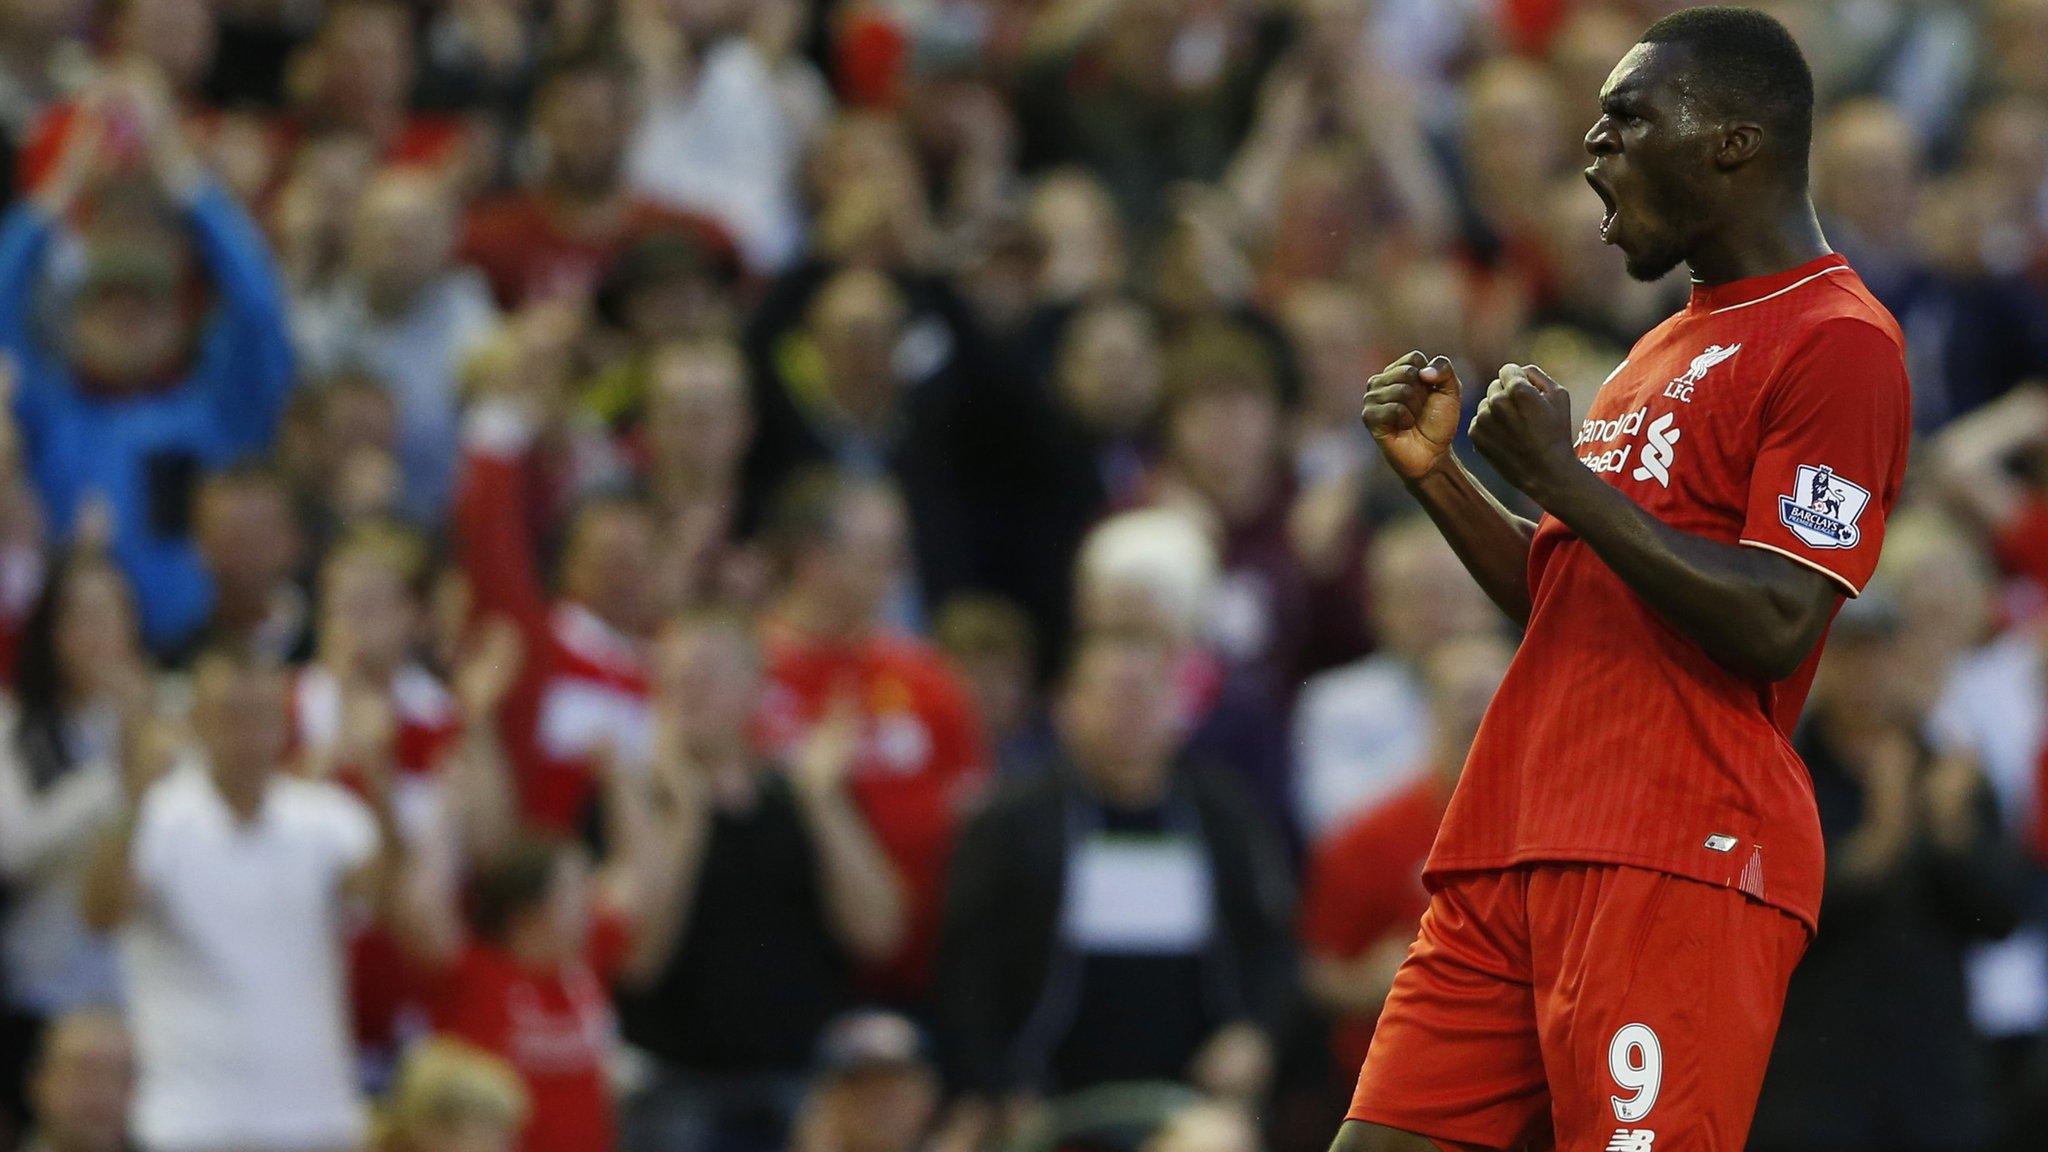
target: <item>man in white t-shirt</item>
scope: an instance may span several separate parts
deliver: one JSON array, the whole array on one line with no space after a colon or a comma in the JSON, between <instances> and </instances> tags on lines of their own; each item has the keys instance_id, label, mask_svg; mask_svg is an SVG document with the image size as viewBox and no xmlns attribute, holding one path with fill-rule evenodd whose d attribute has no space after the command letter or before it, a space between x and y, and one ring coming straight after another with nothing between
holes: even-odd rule
<instances>
[{"instance_id":1,"label":"man in white t-shirt","mask_svg":"<svg viewBox=\"0 0 2048 1152\"><path fill-rule=\"evenodd\" d=\"M343 928L353 902L395 894L402 868L386 802L373 809L337 786L281 774L288 738L288 680L283 666L223 649L203 655L193 670L195 750L154 781L132 781L136 803L110 834L88 876L83 897L87 920L104 931L119 927L141 1078L133 1118L136 1139L146 1152L330 1152L359 1148L365 1137L363 1110L355 1086L343 978Z\"/></svg>"}]
</instances>

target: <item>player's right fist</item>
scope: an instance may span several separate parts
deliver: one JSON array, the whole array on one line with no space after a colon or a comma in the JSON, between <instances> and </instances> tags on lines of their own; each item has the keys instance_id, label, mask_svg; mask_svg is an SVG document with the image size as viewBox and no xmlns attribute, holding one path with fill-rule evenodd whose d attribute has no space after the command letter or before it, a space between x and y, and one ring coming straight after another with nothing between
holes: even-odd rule
<instances>
[{"instance_id":1,"label":"player's right fist","mask_svg":"<svg viewBox=\"0 0 2048 1152\"><path fill-rule=\"evenodd\" d=\"M1446 457L1458 431L1461 415L1460 384L1447 357L1428 358L1414 350L1369 379L1361 416L1364 423L1397 475L1408 481L1420 480Z\"/></svg>"}]
</instances>

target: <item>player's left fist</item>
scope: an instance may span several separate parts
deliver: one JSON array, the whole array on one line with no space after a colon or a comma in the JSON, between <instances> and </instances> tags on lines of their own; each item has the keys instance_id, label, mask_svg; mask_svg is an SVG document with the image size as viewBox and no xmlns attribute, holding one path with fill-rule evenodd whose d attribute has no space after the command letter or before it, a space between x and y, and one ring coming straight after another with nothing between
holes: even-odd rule
<instances>
[{"instance_id":1,"label":"player's left fist","mask_svg":"<svg viewBox=\"0 0 2048 1152\"><path fill-rule=\"evenodd\" d=\"M1569 393L1537 366L1505 364L1480 403L1469 429L1472 445L1506 481L1542 503L1542 489L1579 464L1572 450L1573 435Z\"/></svg>"}]
</instances>

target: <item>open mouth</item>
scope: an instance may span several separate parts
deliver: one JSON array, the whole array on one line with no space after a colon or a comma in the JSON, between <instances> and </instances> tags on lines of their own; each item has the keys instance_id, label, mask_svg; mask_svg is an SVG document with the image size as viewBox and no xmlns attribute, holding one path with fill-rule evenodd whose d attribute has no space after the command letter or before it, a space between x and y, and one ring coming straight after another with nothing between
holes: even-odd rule
<instances>
[{"instance_id":1,"label":"open mouth","mask_svg":"<svg viewBox=\"0 0 2048 1152\"><path fill-rule=\"evenodd\" d=\"M1584 170L1584 175L1589 185L1600 198L1605 208L1600 228L1600 232L1603 243L1614 244L1614 231L1618 216L1618 206L1614 194L1594 167L1589 167Z\"/></svg>"}]
</instances>

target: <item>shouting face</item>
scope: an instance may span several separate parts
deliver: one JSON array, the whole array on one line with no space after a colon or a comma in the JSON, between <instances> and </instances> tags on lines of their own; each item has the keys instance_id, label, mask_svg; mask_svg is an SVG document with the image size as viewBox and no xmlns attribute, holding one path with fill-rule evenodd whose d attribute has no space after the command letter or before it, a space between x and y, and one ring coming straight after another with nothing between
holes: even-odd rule
<instances>
[{"instance_id":1,"label":"shouting face","mask_svg":"<svg viewBox=\"0 0 2048 1152\"><path fill-rule=\"evenodd\" d=\"M1600 95L1600 116L1584 139L1593 160L1584 175L1607 208L1600 227L1603 241L1621 247L1630 276L1646 281L1659 279L1685 259L1709 225L1709 186L1717 174L1716 155L1721 143L1720 125L1698 107L1685 90L1688 50L1678 45L1645 43L1634 46L1613 70Z\"/></svg>"}]
</instances>

